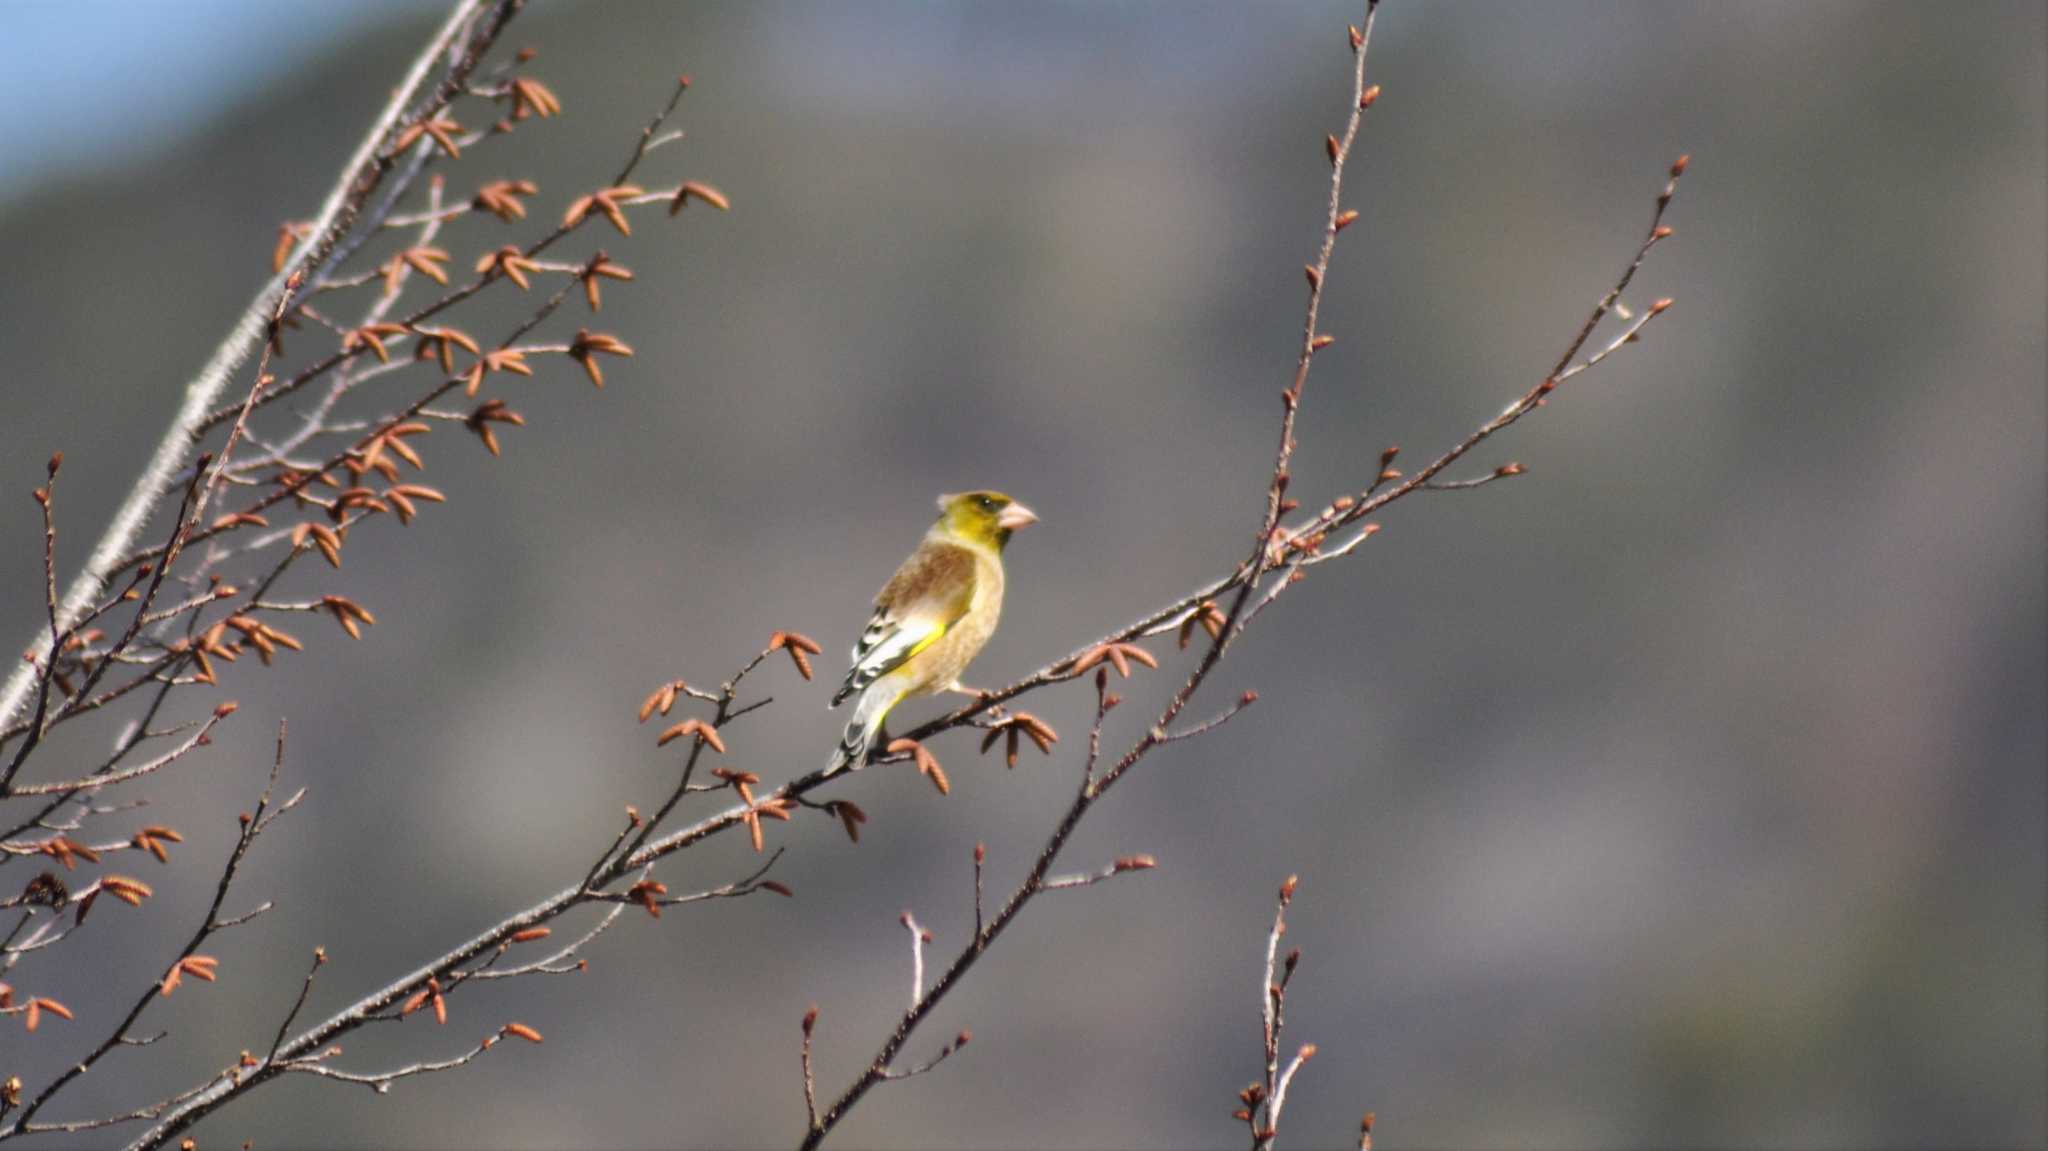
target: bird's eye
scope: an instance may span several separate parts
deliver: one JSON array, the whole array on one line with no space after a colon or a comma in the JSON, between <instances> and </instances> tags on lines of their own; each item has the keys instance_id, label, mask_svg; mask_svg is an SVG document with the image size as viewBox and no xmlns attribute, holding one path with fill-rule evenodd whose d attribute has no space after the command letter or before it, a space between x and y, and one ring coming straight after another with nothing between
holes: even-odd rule
<instances>
[{"instance_id":1,"label":"bird's eye","mask_svg":"<svg viewBox=\"0 0 2048 1151\"><path fill-rule=\"evenodd\" d=\"M991 511L995 510L995 504L993 499L987 496L977 497L977 501L982 510Z\"/></svg>"}]
</instances>

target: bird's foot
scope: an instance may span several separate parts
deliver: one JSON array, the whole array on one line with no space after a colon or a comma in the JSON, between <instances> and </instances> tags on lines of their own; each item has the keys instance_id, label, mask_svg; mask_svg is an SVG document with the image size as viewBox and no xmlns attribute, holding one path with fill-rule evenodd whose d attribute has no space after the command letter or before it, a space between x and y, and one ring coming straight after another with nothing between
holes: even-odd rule
<instances>
[{"instance_id":1,"label":"bird's foot","mask_svg":"<svg viewBox=\"0 0 2048 1151\"><path fill-rule=\"evenodd\" d=\"M967 695L979 702L985 702L996 693L992 691L965 685L956 680L947 686L946 691ZM1001 704L994 704L987 707L983 714L994 719L1001 719L1005 713Z\"/></svg>"}]
</instances>

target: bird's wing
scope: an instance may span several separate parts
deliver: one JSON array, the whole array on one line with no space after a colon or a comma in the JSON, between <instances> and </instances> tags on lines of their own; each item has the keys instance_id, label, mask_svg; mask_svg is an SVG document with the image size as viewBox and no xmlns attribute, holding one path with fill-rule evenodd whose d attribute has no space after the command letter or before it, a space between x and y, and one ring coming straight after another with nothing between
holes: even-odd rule
<instances>
[{"instance_id":1,"label":"bird's wing","mask_svg":"<svg viewBox=\"0 0 2048 1151\"><path fill-rule=\"evenodd\" d=\"M970 609L977 577L976 555L964 546L928 539L907 559L877 596L875 610L852 653L852 667L830 703L835 707L940 639Z\"/></svg>"}]
</instances>

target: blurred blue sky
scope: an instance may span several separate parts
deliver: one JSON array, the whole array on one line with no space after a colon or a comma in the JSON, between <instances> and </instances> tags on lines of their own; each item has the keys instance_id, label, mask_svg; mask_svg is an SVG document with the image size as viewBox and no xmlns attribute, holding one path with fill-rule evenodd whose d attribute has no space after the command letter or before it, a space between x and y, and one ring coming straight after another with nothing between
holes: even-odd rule
<instances>
[{"instance_id":1,"label":"blurred blue sky","mask_svg":"<svg viewBox=\"0 0 2048 1151\"><path fill-rule=\"evenodd\" d=\"M441 7L426 0L350 0L346 3L259 3L248 0L130 0L10 0L1 16L8 59L0 74L0 152L0 204L10 201L52 171L111 169L133 162L137 138L166 148L216 115L331 48L338 40L412 12L425 13Z\"/></svg>"}]
</instances>

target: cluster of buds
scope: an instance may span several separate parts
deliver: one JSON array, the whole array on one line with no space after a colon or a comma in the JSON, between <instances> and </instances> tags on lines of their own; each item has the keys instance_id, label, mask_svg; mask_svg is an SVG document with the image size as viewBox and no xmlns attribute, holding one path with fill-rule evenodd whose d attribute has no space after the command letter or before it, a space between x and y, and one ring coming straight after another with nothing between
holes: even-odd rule
<instances>
[{"instance_id":1,"label":"cluster of buds","mask_svg":"<svg viewBox=\"0 0 2048 1151\"><path fill-rule=\"evenodd\" d=\"M943 795L950 794L950 782L934 754L919 741L908 738L899 738L890 743L885 750L890 755L910 754L919 773L929 778L935 788Z\"/></svg>"},{"instance_id":2,"label":"cluster of buds","mask_svg":"<svg viewBox=\"0 0 2048 1151\"><path fill-rule=\"evenodd\" d=\"M405 1018L427 1006L431 1006L437 1024L446 1024L448 1013L442 986L437 976L430 976L426 985L409 997L400 1007L399 1018Z\"/></svg>"},{"instance_id":3,"label":"cluster of buds","mask_svg":"<svg viewBox=\"0 0 2048 1151\"><path fill-rule=\"evenodd\" d=\"M1158 660L1144 649L1130 642L1111 641L1093 647L1076 659L1069 670L1071 675L1078 676L1105 662L1114 668L1122 678L1128 679L1130 675L1130 663L1135 662L1152 669L1159 668Z\"/></svg>"},{"instance_id":4,"label":"cluster of buds","mask_svg":"<svg viewBox=\"0 0 2048 1151\"><path fill-rule=\"evenodd\" d=\"M159 983L159 993L165 997L169 997L187 976L209 983L216 981L218 960L211 956L192 954L183 957L176 961Z\"/></svg>"},{"instance_id":5,"label":"cluster of buds","mask_svg":"<svg viewBox=\"0 0 2048 1151\"><path fill-rule=\"evenodd\" d=\"M778 630L772 633L767 651L783 650L787 651L796 669L805 681L813 679L813 668L808 656L822 654L822 647L808 637L799 633Z\"/></svg>"},{"instance_id":6,"label":"cluster of buds","mask_svg":"<svg viewBox=\"0 0 2048 1151\"><path fill-rule=\"evenodd\" d=\"M1031 713L1018 710L990 723L980 745L981 753L986 754L1000 738L1006 744L1005 759L1007 767L1014 768L1017 763L1021 740L1028 739L1043 754L1049 756L1053 745L1059 737L1052 727Z\"/></svg>"}]
</instances>

